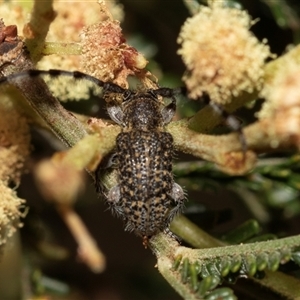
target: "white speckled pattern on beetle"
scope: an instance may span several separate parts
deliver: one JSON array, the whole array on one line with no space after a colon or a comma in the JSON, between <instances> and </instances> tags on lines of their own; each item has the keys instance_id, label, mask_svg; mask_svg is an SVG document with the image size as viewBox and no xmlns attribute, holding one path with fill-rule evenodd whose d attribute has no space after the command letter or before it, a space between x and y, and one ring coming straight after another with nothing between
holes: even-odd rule
<instances>
[{"instance_id":1,"label":"white speckled pattern on beetle","mask_svg":"<svg viewBox=\"0 0 300 300\"><path fill-rule=\"evenodd\" d=\"M156 94L150 90L143 92L127 92L121 105L108 107L108 112L112 119L122 126L122 132L117 136L115 157L118 165L118 184L109 191L107 201L114 212L126 222L125 230L132 231L146 239L168 228L169 224L176 214L183 210L184 194L182 188L174 182L172 173L173 141L172 135L164 131L164 126L171 120L174 113L174 102L168 106L164 106L160 103Z\"/></svg>"}]
</instances>

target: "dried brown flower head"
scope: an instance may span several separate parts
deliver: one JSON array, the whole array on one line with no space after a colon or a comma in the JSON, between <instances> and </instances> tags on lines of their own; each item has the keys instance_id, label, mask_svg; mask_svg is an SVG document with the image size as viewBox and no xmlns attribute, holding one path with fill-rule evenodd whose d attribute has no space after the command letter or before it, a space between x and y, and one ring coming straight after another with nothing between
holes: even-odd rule
<instances>
[{"instance_id":1,"label":"dried brown flower head","mask_svg":"<svg viewBox=\"0 0 300 300\"><path fill-rule=\"evenodd\" d=\"M45 57L38 63L38 68L43 69L56 68L68 70L77 70L85 72L104 81L112 81L124 87L127 87L127 77L139 72L146 66L147 62L145 58L134 48L127 45L121 29L119 21L123 19L123 11L121 6L114 1L109 1L99 0L98 3L72 3L72 7L70 10L62 1L58 1L55 6L57 10L57 16L55 20L51 25L49 33L47 37L47 41L61 41L80 42L80 46L82 51L80 56L72 55L59 56L59 55ZM49 86L52 93L62 101L88 99L90 95L90 89L94 89L95 94L98 92L94 85L83 81L74 83L73 79L69 78L60 78L56 80L46 80ZM118 21L114 20L115 17Z\"/></svg>"},{"instance_id":2,"label":"dried brown flower head","mask_svg":"<svg viewBox=\"0 0 300 300\"><path fill-rule=\"evenodd\" d=\"M203 92L207 92L213 101L224 104L228 103L232 97L239 95L243 91L252 92L254 88L259 88L262 82L263 71L262 67L266 58L270 56L269 47L259 42L249 30L253 22L247 12L237 9L222 7L222 1L215 1L208 7L201 7L199 13L187 20L181 30L178 40L182 48L178 51L187 67L187 72L183 78L189 91L189 96L194 99L201 96Z\"/></svg>"},{"instance_id":3,"label":"dried brown flower head","mask_svg":"<svg viewBox=\"0 0 300 300\"><path fill-rule=\"evenodd\" d=\"M83 30L82 39L82 66L86 72L101 80L113 82L125 88L128 87L127 78L129 75L133 75L140 70L145 68L147 62L141 54L134 48L126 44L119 22L108 19L108 20L87 27Z\"/></svg>"},{"instance_id":4,"label":"dried brown flower head","mask_svg":"<svg viewBox=\"0 0 300 300\"><path fill-rule=\"evenodd\" d=\"M99 1L99 4L95 2L91 2L87 3L70 1L70 5L66 5L66 1L58 0L53 4L57 15L54 21L52 22L47 35L46 42L50 42L79 43L81 39L80 37L80 33L84 27L103 21L104 16L100 12L106 5L111 8L113 12L117 12L117 17L122 19L122 8L114 1ZM64 77L54 80L50 78L45 78L48 86L52 93L59 98L60 101L79 100L89 99L90 95L90 90L94 86L89 83L81 81L75 83L73 79ZM46 70L52 68L56 69L73 70L85 71L81 67L81 56L75 55L59 55L59 51L57 54L45 56L38 62L37 68Z\"/></svg>"}]
</instances>

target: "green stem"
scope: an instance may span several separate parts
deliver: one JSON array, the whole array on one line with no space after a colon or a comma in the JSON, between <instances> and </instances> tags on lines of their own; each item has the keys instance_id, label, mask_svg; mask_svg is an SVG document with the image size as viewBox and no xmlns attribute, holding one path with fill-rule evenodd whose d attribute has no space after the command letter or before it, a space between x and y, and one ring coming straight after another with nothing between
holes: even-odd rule
<instances>
[{"instance_id":1,"label":"green stem","mask_svg":"<svg viewBox=\"0 0 300 300\"><path fill-rule=\"evenodd\" d=\"M294 277L288 275L281 272L276 272L266 271L266 275L264 279L262 280L254 280L258 283L262 285L272 291L278 294L286 299L294 300L295 299L300 299L300 291L299 284L300 284L299 280Z\"/></svg>"},{"instance_id":2,"label":"green stem","mask_svg":"<svg viewBox=\"0 0 300 300\"><path fill-rule=\"evenodd\" d=\"M182 238L188 243L194 247L197 248L210 248L212 244L213 245L223 246L225 244L224 243L214 238L201 229L189 220L185 217L185 216L181 215L175 218L172 222L170 228L175 234Z\"/></svg>"},{"instance_id":3,"label":"green stem","mask_svg":"<svg viewBox=\"0 0 300 300\"><path fill-rule=\"evenodd\" d=\"M178 271L173 269L174 258L174 254L179 244L172 238L165 234L161 233L153 237L150 241L150 246L152 250L157 256L157 267L159 271L163 276L169 283L184 299L199 300L199 297L190 289L188 285L182 282L180 275Z\"/></svg>"},{"instance_id":4,"label":"green stem","mask_svg":"<svg viewBox=\"0 0 300 300\"><path fill-rule=\"evenodd\" d=\"M199 111L189 120L188 125L189 129L195 131L204 133L209 131L222 122L223 118L219 115L214 112L211 106L208 105ZM232 100L231 103L225 106L225 110L229 113L233 112L247 103L257 98L258 95L257 91L251 94L244 93L238 97Z\"/></svg>"},{"instance_id":5,"label":"green stem","mask_svg":"<svg viewBox=\"0 0 300 300\"><path fill-rule=\"evenodd\" d=\"M242 146L236 133L226 135L218 136L203 134L198 133L188 128L188 121L186 119L170 123L166 129L173 135L175 148L183 152L191 154L194 156L216 163L219 167L227 173L237 175L244 174L254 167L256 160L255 155L249 151L243 155L241 150ZM245 132L245 137L247 141L247 147L248 145L248 138Z\"/></svg>"},{"instance_id":6,"label":"green stem","mask_svg":"<svg viewBox=\"0 0 300 300\"><path fill-rule=\"evenodd\" d=\"M289 253L300 247L300 235L271 241L220 247L221 243L213 238L207 238L207 234L197 230L198 235L197 239L200 247L204 246L206 249L192 249L180 246L168 235L161 233L153 237L150 241L150 247L156 255L158 260L157 266L161 273L181 296L187 299L200 299L194 296L188 285L182 283L180 273L172 267L177 256L187 260L191 263L196 263L201 266L209 263L227 258L231 258L252 256L256 257L263 253L270 255L277 252L284 252ZM258 280L251 278L257 283L272 290L277 293L284 296L288 299L298 299L300 297L299 280L291 277L280 272L271 272L267 271L265 279ZM191 230L195 230L194 225L190 226L190 222L186 222L182 219L175 227L176 229L183 221Z\"/></svg>"},{"instance_id":7,"label":"green stem","mask_svg":"<svg viewBox=\"0 0 300 300\"><path fill-rule=\"evenodd\" d=\"M227 256L227 257L246 256L251 254L257 256L261 253L271 253L277 251L283 251L289 249L291 252L300 246L300 235L290 237L274 240L263 242L235 245L220 247L216 243L212 244L210 249L191 249L184 247L178 247L175 255L181 255L184 257L188 257L191 262L197 262L201 264L206 263L213 259L213 260Z\"/></svg>"},{"instance_id":8,"label":"green stem","mask_svg":"<svg viewBox=\"0 0 300 300\"><path fill-rule=\"evenodd\" d=\"M41 58L41 54L44 47L45 39L47 35L50 25L54 19L56 15L52 5L54 1L50 0L42 1L36 0L38 1L34 1L34 6L32 10L31 17L29 23L24 27L24 31L26 38L25 42L31 55L32 60L36 63Z\"/></svg>"},{"instance_id":9,"label":"green stem","mask_svg":"<svg viewBox=\"0 0 300 300\"><path fill-rule=\"evenodd\" d=\"M42 54L45 55L50 55L54 54L63 55L80 55L81 53L81 47L79 43L70 43L50 42L45 42L44 49L43 47Z\"/></svg>"}]
</instances>

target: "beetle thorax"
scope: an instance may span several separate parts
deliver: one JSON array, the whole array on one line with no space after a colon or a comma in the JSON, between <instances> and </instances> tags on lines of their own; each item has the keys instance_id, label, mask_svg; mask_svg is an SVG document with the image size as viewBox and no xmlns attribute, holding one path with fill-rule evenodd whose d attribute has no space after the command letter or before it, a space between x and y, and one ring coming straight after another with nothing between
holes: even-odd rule
<instances>
[{"instance_id":1,"label":"beetle thorax","mask_svg":"<svg viewBox=\"0 0 300 300\"><path fill-rule=\"evenodd\" d=\"M163 123L161 112L161 108L160 103L147 95L138 95L129 101L124 103L123 109L124 117L124 125L128 128L146 131L153 130L157 129L161 127Z\"/></svg>"}]
</instances>

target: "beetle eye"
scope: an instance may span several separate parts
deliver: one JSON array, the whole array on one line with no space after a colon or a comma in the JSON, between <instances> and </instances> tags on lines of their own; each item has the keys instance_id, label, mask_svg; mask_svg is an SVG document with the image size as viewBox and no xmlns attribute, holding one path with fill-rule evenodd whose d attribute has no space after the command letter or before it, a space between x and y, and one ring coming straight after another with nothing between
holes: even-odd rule
<instances>
[{"instance_id":1,"label":"beetle eye","mask_svg":"<svg viewBox=\"0 0 300 300\"><path fill-rule=\"evenodd\" d=\"M130 90L125 90L123 94L123 101L127 101L130 100L132 93Z\"/></svg>"}]
</instances>

